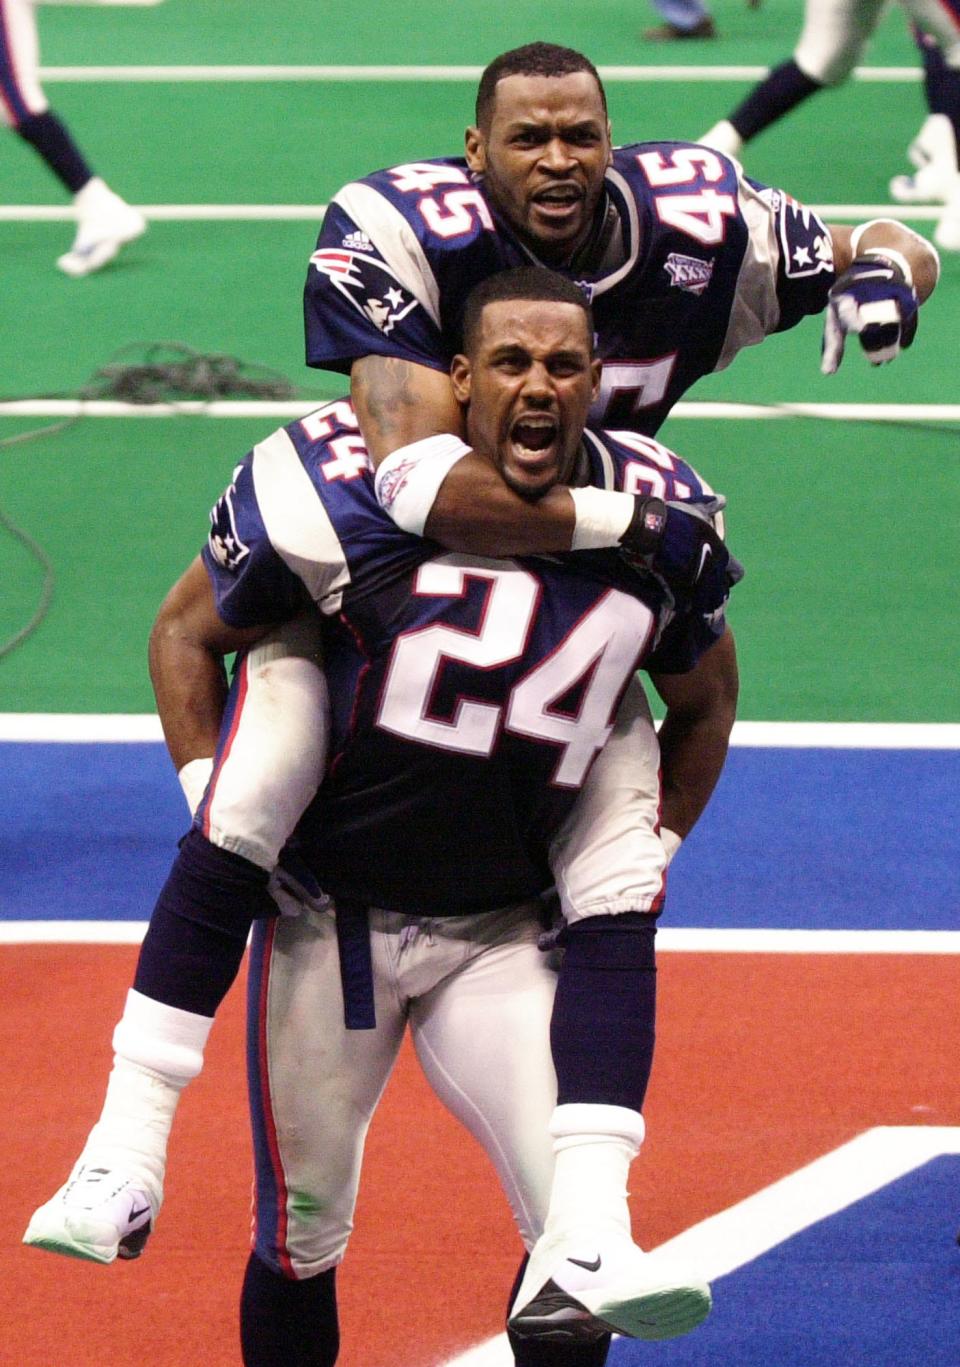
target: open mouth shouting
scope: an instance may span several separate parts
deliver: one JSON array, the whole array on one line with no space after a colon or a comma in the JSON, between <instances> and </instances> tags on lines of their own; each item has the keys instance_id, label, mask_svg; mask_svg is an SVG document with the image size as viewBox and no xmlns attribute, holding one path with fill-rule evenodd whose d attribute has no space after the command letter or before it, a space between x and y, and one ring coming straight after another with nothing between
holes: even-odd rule
<instances>
[{"instance_id":1,"label":"open mouth shouting","mask_svg":"<svg viewBox=\"0 0 960 1367\"><path fill-rule=\"evenodd\" d=\"M559 421L554 414L539 412L525 412L518 416L511 425L509 433L509 465L516 480L532 488L539 486L544 480L554 478L559 457L560 437Z\"/></svg>"},{"instance_id":2,"label":"open mouth shouting","mask_svg":"<svg viewBox=\"0 0 960 1367\"><path fill-rule=\"evenodd\" d=\"M550 184L535 192L531 198L534 211L541 220L562 227L572 220L578 220L582 214L585 197L583 188L571 180Z\"/></svg>"}]
</instances>

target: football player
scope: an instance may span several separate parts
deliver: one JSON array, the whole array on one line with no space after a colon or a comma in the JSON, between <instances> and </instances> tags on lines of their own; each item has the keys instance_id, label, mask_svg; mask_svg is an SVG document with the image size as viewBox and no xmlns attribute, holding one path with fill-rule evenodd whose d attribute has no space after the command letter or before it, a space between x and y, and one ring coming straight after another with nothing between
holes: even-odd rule
<instances>
[{"instance_id":1,"label":"football player","mask_svg":"<svg viewBox=\"0 0 960 1367\"><path fill-rule=\"evenodd\" d=\"M816 92L842 84L849 77L886 9L886 0L806 0L804 27L792 58L771 71L727 118L714 125L700 141L730 156L739 156L744 145ZM917 170L915 175L894 177L889 188L898 203L941 202L946 206L934 232L934 240L941 248L960 251L960 179L957 150L960 139L960 0L900 0L914 22L914 34L924 61L926 94L929 116L907 152Z\"/></svg>"},{"instance_id":2,"label":"football player","mask_svg":"<svg viewBox=\"0 0 960 1367\"><path fill-rule=\"evenodd\" d=\"M558 481L662 490L636 503L652 546L673 557L669 583L638 544L631 564L613 550L577 557L497 560L448 553L399 529L379 508L352 407L335 402L266 439L241 465L216 509L210 546L174 589L162 612L154 662L161 718L173 753L192 751L199 718L218 714L220 656L259 640L272 620L296 620L308 600L320 607L331 708L331 761L317 798L297 832L300 858L336 907L276 889L285 917L257 925L253 966L257 1234L243 1293L244 1356L249 1367L334 1363L338 1346L334 1276L350 1230L364 1132L409 1020L424 1066L441 1096L491 1151L532 1256L512 1299L510 1330L518 1363L602 1364L611 1331L655 1339L691 1330L709 1311L709 1288L696 1276L643 1254L631 1240L626 1175L643 1137L642 1106L653 1050L655 914L662 902L664 851L655 830L659 791L639 788L636 743L646 744L648 713L633 671L643 662L666 700L664 816L684 831L708 799L720 765L703 764L704 744L722 758L733 717L737 667L723 609L736 569L704 517L718 505L690 468L657 443L631 434L582 433L599 381L588 301L575 284L529 268L483 282L467 307L465 347L451 371L473 443L532 505ZM34 1218L27 1240L60 1251L95 1250L108 1209L90 1198L109 1169L95 1167ZM555 883L560 897L564 953L555 1008L552 978L537 947L541 899ZM160 1203L155 1170L147 1163L114 1199L122 1220L145 1207L138 1239ZM247 704L243 662L206 803L215 806ZM201 863L204 837L195 827L183 851ZM550 1064L551 1010L558 1086ZM68 1209L70 1246L59 1243Z\"/></svg>"},{"instance_id":3,"label":"football player","mask_svg":"<svg viewBox=\"0 0 960 1367\"><path fill-rule=\"evenodd\" d=\"M0 0L0 116L23 140L32 146L71 195L79 223L72 248L57 260L58 267L73 278L88 275L110 262L124 244L131 242L146 232L147 223L143 215L113 192L99 176L95 176L62 120L50 109L37 75L39 52L33 0Z\"/></svg>"}]
</instances>

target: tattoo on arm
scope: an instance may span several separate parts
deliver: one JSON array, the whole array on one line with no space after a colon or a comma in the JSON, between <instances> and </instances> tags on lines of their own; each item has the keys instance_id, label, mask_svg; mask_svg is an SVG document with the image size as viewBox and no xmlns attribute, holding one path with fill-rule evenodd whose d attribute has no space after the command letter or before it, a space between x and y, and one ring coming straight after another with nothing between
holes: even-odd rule
<instances>
[{"instance_id":1,"label":"tattoo on arm","mask_svg":"<svg viewBox=\"0 0 960 1367\"><path fill-rule=\"evenodd\" d=\"M418 408L420 401L414 391L411 381L418 367L400 358L371 356L365 359L354 379L354 395L365 416L376 428L376 436L386 442L402 437L412 412Z\"/></svg>"}]
</instances>

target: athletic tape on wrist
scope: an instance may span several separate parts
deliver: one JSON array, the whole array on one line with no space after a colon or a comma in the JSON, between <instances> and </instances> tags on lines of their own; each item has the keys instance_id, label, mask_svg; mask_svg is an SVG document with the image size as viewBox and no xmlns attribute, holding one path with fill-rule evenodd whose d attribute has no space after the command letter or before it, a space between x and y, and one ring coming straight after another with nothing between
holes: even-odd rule
<instances>
[{"instance_id":1,"label":"athletic tape on wrist","mask_svg":"<svg viewBox=\"0 0 960 1367\"><path fill-rule=\"evenodd\" d=\"M668 866L682 843L682 837L675 832L665 827L661 827L660 832L660 838L666 854L667 860Z\"/></svg>"},{"instance_id":2,"label":"athletic tape on wrist","mask_svg":"<svg viewBox=\"0 0 960 1367\"><path fill-rule=\"evenodd\" d=\"M859 256L864 257L873 257L899 268L903 275L905 284L912 288L913 282L912 273L909 263L903 254L893 249L885 247L871 247L864 250Z\"/></svg>"},{"instance_id":3,"label":"athletic tape on wrist","mask_svg":"<svg viewBox=\"0 0 960 1367\"><path fill-rule=\"evenodd\" d=\"M633 516L636 501L632 494L587 487L570 490L575 506L575 525L571 545L571 550L584 550L617 547Z\"/></svg>"},{"instance_id":4,"label":"athletic tape on wrist","mask_svg":"<svg viewBox=\"0 0 960 1367\"><path fill-rule=\"evenodd\" d=\"M875 255L887 257L903 271L906 285L913 287L913 274L909 263L904 255L896 249L878 245L860 250L860 243L865 232L874 226L891 226L908 233L932 253L936 257L937 272L939 276L939 258L931 245L923 237L893 220L885 219L875 219L859 225L852 231L850 242L853 257Z\"/></svg>"},{"instance_id":5,"label":"athletic tape on wrist","mask_svg":"<svg viewBox=\"0 0 960 1367\"><path fill-rule=\"evenodd\" d=\"M404 446L391 453L378 468L375 479L376 496L381 506L401 529L422 537L427 519L442 483L452 466L472 449L459 438L451 434L439 434Z\"/></svg>"},{"instance_id":6,"label":"athletic tape on wrist","mask_svg":"<svg viewBox=\"0 0 960 1367\"><path fill-rule=\"evenodd\" d=\"M178 778L192 817L196 813L212 774L214 761L212 757L201 757L188 761L178 772Z\"/></svg>"}]
</instances>

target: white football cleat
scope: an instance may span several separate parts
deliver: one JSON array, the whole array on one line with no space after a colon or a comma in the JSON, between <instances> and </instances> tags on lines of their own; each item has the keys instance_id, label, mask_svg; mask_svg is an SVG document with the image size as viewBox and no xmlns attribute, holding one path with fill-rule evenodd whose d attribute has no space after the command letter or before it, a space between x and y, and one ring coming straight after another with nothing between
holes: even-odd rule
<instances>
[{"instance_id":1,"label":"white football cleat","mask_svg":"<svg viewBox=\"0 0 960 1367\"><path fill-rule=\"evenodd\" d=\"M697 142L725 155L733 157L739 157L744 145L743 140L731 123L727 120L721 120L702 136L698 138Z\"/></svg>"},{"instance_id":2,"label":"white football cleat","mask_svg":"<svg viewBox=\"0 0 960 1367\"><path fill-rule=\"evenodd\" d=\"M588 1341L608 1332L645 1340L659 1340L682 1336L697 1327L707 1316L713 1303L708 1283L639 1248L623 1231L606 1228L543 1235L533 1249L507 1324L516 1335L554 1341Z\"/></svg>"},{"instance_id":3,"label":"white football cleat","mask_svg":"<svg viewBox=\"0 0 960 1367\"><path fill-rule=\"evenodd\" d=\"M946 202L950 195L958 178L956 169L942 163L932 161L911 175L899 175L892 178L889 184L890 194L895 201L902 204Z\"/></svg>"},{"instance_id":4,"label":"white football cleat","mask_svg":"<svg viewBox=\"0 0 960 1367\"><path fill-rule=\"evenodd\" d=\"M952 121L945 114L932 114L927 117L920 130L907 149L908 159L917 170L915 174L896 176L890 182L890 193L896 201L902 203L947 202L953 192L958 172L958 148Z\"/></svg>"},{"instance_id":5,"label":"white football cleat","mask_svg":"<svg viewBox=\"0 0 960 1367\"><path fill-rule=\"evenodd\" d=\"M147 228L147 221L141 213L113 192L98 178L94 178L75 196L78 224L75 239L70 251L58 258L57 264L60 270L74 278L83 277L98 270L115 258L122 246L142 236Z\"/></svg>"},{"instance_id":6,"label":"white football cleat","mask_svg":"<svg viewBox=\"0 0 960 1367\"><path fill-rule=\"evenodd\" d=\"M119 1170L81 1163L64 1186L47 1202L36 1210L23 1237L23 1243L68 1256L108 1264L117 1259L132 1259L141 1255L158 1211L138 1181Z\"/></svg>"},{"instance_id":7,"label":"white football cleat","mask_svg":"<svg viewBox=\"0 0 960 1367\"><path fill-rule=\"evenodd\" d=\"M960 177L958 175L953 193L947 201L944 212L935 229L933 236L934 243L942 249L952 251L960 251Z\"/></svg>"}]
</instances>

